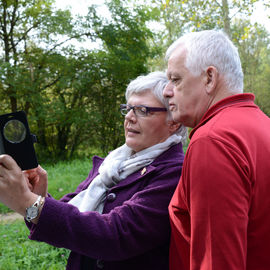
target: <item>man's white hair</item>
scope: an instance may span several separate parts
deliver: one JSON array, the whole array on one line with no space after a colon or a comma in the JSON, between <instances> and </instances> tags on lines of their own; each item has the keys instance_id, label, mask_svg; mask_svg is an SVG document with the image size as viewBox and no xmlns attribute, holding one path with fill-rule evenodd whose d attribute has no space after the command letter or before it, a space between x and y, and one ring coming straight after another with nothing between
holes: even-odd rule
<instances>
[{"instance_id":1,"label":"man's white hair","mask_svg":"<svg viewBox=\"0 0 270 270\"><path fill-rule=\"evenodd\" d=\"M237 49L229 38L222 31L210 30L204 30L206 31L192 32L185 35L176 40L168 49L166 53L167 61L174 51L181 45L183 45L187 51L186 64L185 62L186 67L194 76L198 76L210 66L216 67L219 73L223 75L225 80L226 85L229 91L236 93L243 93L243 73L240 58Z\"/></svg>"}]
</instances>

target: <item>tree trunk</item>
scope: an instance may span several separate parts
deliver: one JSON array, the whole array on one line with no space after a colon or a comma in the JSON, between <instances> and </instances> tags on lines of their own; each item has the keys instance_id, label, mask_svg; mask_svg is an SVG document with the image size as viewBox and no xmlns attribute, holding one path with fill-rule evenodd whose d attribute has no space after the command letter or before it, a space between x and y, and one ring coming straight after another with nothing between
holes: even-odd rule
<instances>
[{"instance_id":1,"label":"tree trunk","mask_svg":"<svg viewBox=\"0 0 270 270\"><path fill-rule=\"evenodd\" d=\"M224 26L224 30L226 34L227 34L230 39L231 37L231 29L230 25L229 8L228 1L226 0L222 0L222 13Z\"/></svg>"}]
</instances>

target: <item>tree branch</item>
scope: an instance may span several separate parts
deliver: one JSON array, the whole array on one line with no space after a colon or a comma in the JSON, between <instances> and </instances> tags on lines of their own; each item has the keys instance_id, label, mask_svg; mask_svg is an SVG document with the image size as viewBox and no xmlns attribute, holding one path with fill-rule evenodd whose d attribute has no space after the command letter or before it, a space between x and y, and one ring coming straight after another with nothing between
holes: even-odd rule
<instances>
[{"instance_id":1,"label":"tree branch","mask_svg":"<svg viewBox=\"0 0 270 270\"><path fill-rule=\"evenodd\" d=\"M48 52L50 52L57 48L57 47L61 46L65 43L73 39L75 39L85 36L91 36L89 35L93 36L93 34L89 33L82 33L84 34L80 34L72 36L61 42L56 44L50 49L49 50Z\"/></svg>"},{"instance_id":2,"label":"tree branch","mask_svg":"<svg viewBox=\"0 0 270 270\"><path fill-rule=\"evenodd\" d=\"M60 80L61 76L59 76L59 77L55 79L55 80L41 88L40 90L42 91L50 87L55 84Z\"/></svg>"}]
</instances>

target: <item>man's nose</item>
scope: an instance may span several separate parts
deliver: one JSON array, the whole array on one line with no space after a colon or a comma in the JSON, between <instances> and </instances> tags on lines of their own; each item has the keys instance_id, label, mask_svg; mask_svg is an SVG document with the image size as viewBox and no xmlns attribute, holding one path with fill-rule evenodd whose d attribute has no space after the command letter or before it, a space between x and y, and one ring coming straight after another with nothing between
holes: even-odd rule
<instances>
[{"instance_id":1,"label":"man's nose","mask_svg":"<svg viewBox=\"0 0 270 270\"><path fill-rule=\"evenodd\" d=\"M163 96L166 98L172 97L173 95L173 86L171 82L169 82L165 87L163 91Z\"/></svg>"}]
</instances>

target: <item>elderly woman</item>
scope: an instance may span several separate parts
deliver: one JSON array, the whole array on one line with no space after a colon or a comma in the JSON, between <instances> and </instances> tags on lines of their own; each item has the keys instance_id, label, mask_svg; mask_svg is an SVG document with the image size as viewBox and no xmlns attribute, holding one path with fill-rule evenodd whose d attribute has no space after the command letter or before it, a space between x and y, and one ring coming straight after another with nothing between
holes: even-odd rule
<instances>
[{"instance_id":1,"label":"elderly woman","mask_svg":"<svg viewBox=\"0 0 270 270\"><path fill-rule=\"evenodd\" d=\"M0 200L12 209L26 217L26 222L30 230L30 239L45 242L57 247L63 247L72 251L68 260L67 269L88 269L133 270L168 269L168 247L170 235L170 228L167 208L180 177L184 155L182 149L182 142L186 134L186 128L173 122L166 102L162 94L164 88L168 81L164 72L153 72L146 76L140 76L129 84L126 91L127 104L121 105L121 112L125 117L124 125L125 133L125 144L111 152L105 159L94 156L93 161L93 167L86 180L82 182L74 193L67 194L59 202L47 194L47 174L40 166L30 172L23 173L12 158L6 155L0 156Z\"/></svg>"}]
</instances>

